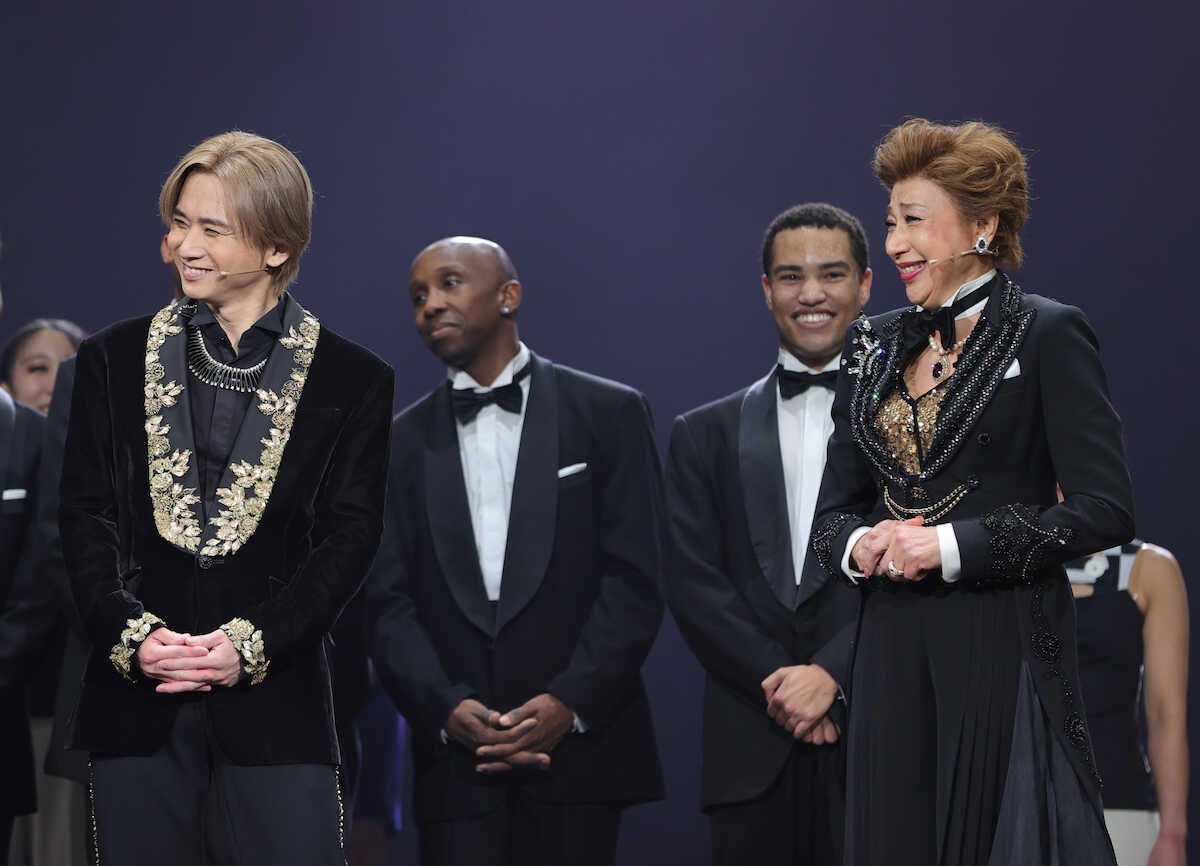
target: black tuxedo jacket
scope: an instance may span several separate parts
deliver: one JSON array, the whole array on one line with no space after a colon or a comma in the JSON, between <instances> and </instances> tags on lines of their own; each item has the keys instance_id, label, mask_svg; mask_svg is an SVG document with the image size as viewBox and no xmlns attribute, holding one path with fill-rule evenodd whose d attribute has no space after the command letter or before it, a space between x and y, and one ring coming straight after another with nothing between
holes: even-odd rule
<instances>
[{"instance_id":1,"label":"black tuxedo jacket","mask_svg":"<svg viewBox=\"0 0 1200 866\"><path fill-rule=\"evenodd\" d=\"M816 662L841 683L846 683L858 602L857 595L819 569L807 569L795 597L780 598L773 587L794 585L794 566L783 469L778 433L775 371L754 385L677 418L672 433L666 483L670 536L666 583L670 608L688 644L707 671L704 699L701 801L704 808L749 800L764 792L777 777L792 748L823 748L800 745L768 716L760 681L780 667Z\"/></svg>"},{"instance_id":2,"label":"black tuxedo jacket","mask_svg":"<svg viewBox=\"0 0 1200 866\"><path fill-rule=\"evenodd\" d=\"M979 587L1009 587L1016 593L1025 655L1043 707L1093 806L1099 810L1099 782L1084 716L1077 671L1074 602L1062 564L1077 557L1127 542L1134 534L1132 486L1126 466L1120 420L1110 400L1096 337L1079 309L1025 293L1000 274L939 407L936 432L919 475L906 475L889 457L873 426L876 407L904 375L902 321L913 307L855 322L848 334L833 412L835 422L811 542L812 557L837 576L850 532L892 517L883 496L906 508L925 508L962 494L950 514L931 522L952 524L961 556L961 591ZM860 582L859 590L870 593L873 579ZM1065 501L1057 502L1055 484L1061 485Z\"/></svg>"},{"instance_id":3,"label":"black tuxedo jacket","mask_svg":"<svg viewBox=\"0 0 1200 866\"><path fill-rule=\"evenodd\" d=\"M33 753L28 724L26 695L23 674L30 661L27 650L30 629L35 627L24 614L24 597L31 582L33 567L31 546L27 544L32 515L36 505L36 480L44 419L38 412L13 400L6 391L0 390L0 475L3 479L3 497L0 501L0 604L5 612L0 622L0 763L6 768L4 785L0 785L0 816L25 814L36 809Z\"/></svg>"},{"instance_id":4,"label":"black tuxedo jacket","mask_svg":"<svg viewBox=\"0 0 1200 866\"><path fill-rule=\"evenodd\" d=\"M661 773L641 671L664 612L658 587L660 568L661 486L650 413L644 398L632 389L533 357L530 389L517 463L500 597L495 616L487 599L478 561L448 388L440 387L395 418L384 538L367 585L367 608L372 620L373 657L382 682L411 725L416 813L421 821L482 814L496 807L515 778L483 777L475 771L476 758L457 743L443 744L440 733L452 709L469 696L502 713L545 691L559 698L588 725L587 733L569 733L555 749L549 770L519 776L532 795L551 801L632 803L662 797ZM559 478L558 469L582 463L585 470Z\"/></svg>"},{"instance_id":5,"label":"black tuxedo jacket","mask_svg":"<svg viewBox=\"0 0 1200 866\"><path fill-rule=\"evenodd\" d=\"M157 316L117 324L85 341L79 349L61 486L60 518L62 542L76 604L93 647L77 712L74 745L89 751L122 755L149 755L165 742L180 704L203 701L214 737L228 758L237 764L338 763L325 637L345 604L359 587L376 549L381 528L393 380L391 369L375 356L323 327L311 349L275 349L261 387L266 388L277 358L304 384L265 506L238 550L226 556L198 555L166 540L162 507L151 500L150 471L162 474L161 463L149 468L147 431L163 423L150 415L151 360L157 368L158 382L187 380L182 340L164 345L159 358L148 358L148 333L162 333L170 307ZM206 633L239 616L261 630L269 668L262 682L175 696L154 693L154 680L126 680L109 658L126 622L150 611L177 632ZM179 400L166 453L195 450L185 390ZM248 410L232 456L257 455L262 393ZM187 520L186 501L177 497L178 512Z\"/></svg>"}]
</instances>

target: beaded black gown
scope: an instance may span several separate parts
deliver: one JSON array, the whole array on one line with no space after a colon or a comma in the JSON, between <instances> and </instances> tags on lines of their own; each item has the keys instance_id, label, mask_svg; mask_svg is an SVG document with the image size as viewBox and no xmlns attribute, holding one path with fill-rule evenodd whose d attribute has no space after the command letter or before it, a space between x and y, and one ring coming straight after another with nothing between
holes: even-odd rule
<instances>
[{"instance_id":1,"label":"beaded black gown","mask_svg":"<svg viewBox=\"0 0 1200 866\"><path fill-rule=\"evenodd\" d=\"M1118 418L1111 405L1094 335L1079 310L1021 291L999 272L991 282L989 300L951 375L920 397L907 393L902 329L915 307L857 321L849 332L833 412L835 422L814 528L811 560L847 580L842 561L855 528L921 515L926 525L951 524L961 562L959 580L947 583L937 571L919 582L859 579L863 602L848 701L846 865L1005 866L1012 864L1113 864L1113 855L1103 823L1097 774L1079 694L1073 601L1062 563L1083 553L1125 542L1132 534L1132 499ZM1056 503L1055 482L1060 481L1067 498Z\"/></svg>"}]
</instances>

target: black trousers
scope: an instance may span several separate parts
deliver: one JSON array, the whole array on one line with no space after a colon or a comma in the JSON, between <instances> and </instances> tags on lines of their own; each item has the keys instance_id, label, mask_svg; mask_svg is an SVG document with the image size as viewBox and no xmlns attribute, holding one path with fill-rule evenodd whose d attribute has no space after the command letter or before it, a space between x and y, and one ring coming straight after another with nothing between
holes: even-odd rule
<instances>
[{"instance_id":1,"label":"black trousers","mask_svg":"<svg viewBox=\"0 0 1200 866\"><path fill-rule=\"evenodd\" d=\"M714 866L840 866L843 828L843 760L841 747L796 744L774 783L761 795L749 801L709 808Z\"/></svg>"},{"instance_id":2,"label":"black trousers","mask_svg":"<svg viewBox=\"0 0 1200 866\"><path fill-rule=\"evenodd\" d=\"M318 764L238 766L226 761L209 734L203 701L183 705L167 743L151 757L92 755L93 857L105 866L144 866L151 863L169 863L173 866L265 866L269 864L311 864L315 866L343 866L341 797L336 767Z\"/></svg>"},{"instance_id":3,"label":"black trousers","mask_svg":"<svg viewBox=\"0 0 1200 866\"><path fill-rule=\"evenodd\" d=\"M512 785L501 808L485 815L420 824L419 829L422 866L575 866L610 866L614 865L620 818L620 808L610 804L569 804L541 802L527 795L520 785Z\"/></svg>"}]
</instances>

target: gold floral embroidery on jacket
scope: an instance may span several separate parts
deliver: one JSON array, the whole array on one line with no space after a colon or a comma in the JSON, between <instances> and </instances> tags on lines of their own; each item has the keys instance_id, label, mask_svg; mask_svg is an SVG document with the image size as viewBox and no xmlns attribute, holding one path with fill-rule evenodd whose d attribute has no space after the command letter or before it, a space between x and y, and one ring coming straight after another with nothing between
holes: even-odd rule
<instances>
[{"instance_id":1,"label":"gold floral embroidery on jacket","mask_svg":"<svg viewBox=\"0 0 1200 866\"><path fill-rule=\"evenodd\" d=\"M148 447L150 492L156 528L162 537L178 547L194 552L200 544L201 531L199 520L192 507L200 502L195 488L187 487L175 480L186 476L191 456L191 450L171 450L168 438L170 426L162 421L161 409L175 405L183 392L183 386L173 380L166 383L160 382L166 374L158 353L168 337L179 335L184 329L179 323L178 304L172 304L155 315L149 327L145 364L145 409L147 416L145 427Z\"/></svg>"},{"instance_id":2,"label":"gold floral embroidery on jacket","mask_svg":"<svg viewBox=\"0 0 1200 866\"><path fill-rule=\"evenodd\" d=\"M221 506L218 514L208 521L216 530L215 535L208 538L200 551L202 555L225 556L235 554L255 532L271 493L291 431L297 406L305 384L320 331L319 322L307 313L298 328L290 328L289 333L279 338L279 345L293 351L293 368L280 393L264 388L257 389L258 410L271 419L272 426L260 441L263 446L257 465L244 460L229 464L235 479L231 487L217 488L217 499Z\"/></svg>"},{"instance_id":3,"label":"gold floral embroidery on jacket","mask_svg":"<svg viewBox=\"0 0 1200 866\"><path fill-rule=\"evenodd\" d=\"M243 618L233 618L220 627L230 639L242 660L242 666L252 685L260 684L265 677L271 660L266 658L262 634L250 621Z\"/></svg>"},{"instance_id":4,"label":"gold floral embroidery on jacket","mask_svg":"<svg viewBox=\"0 0 1200 866\"><path fill-rule=\"evenodd\" d=\"M136 681L132 668L132 660L141 644L155 627L166 624L160 618L150 612L144 612L140 617L126 619L126 628L121 631L119 642L112 647L109 658L113 665L124 678L132 682Z\"/></svg>"}]
</instances>

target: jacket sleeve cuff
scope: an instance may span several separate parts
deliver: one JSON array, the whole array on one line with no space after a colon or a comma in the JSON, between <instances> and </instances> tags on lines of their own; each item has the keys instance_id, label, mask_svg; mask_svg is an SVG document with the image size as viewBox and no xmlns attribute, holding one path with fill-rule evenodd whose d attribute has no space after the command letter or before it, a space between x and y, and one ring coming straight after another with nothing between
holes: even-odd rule
<instances>
[{"instance_id":1,"label":"jacket sleeve cuff","mask_svg":"<svg viewBox=\"0 0 1200 866\"><path fill-rule=\"evenodd\" d=\"M140 673L136 665L136 654L141 644L155 628L165 625L164 621L152 613L144 612L138 617L126 619L126 627L120 632L120 640L111 649L109 659L120 674L129 682L136 682Z\"/></svg>"},{"instance_id":2,"label":"jacket sleeve cuff","mask_svg":"<svg viewBox=\"0 0 1200 866\"><path fill-rule=\"evenodd\" d=\"M270 661L266 656L262 633L247 619L235 617L219 627L229 637L240 657L242 668L251 685L260 684L265 678Z\"/></svg>"}]
</instances>

